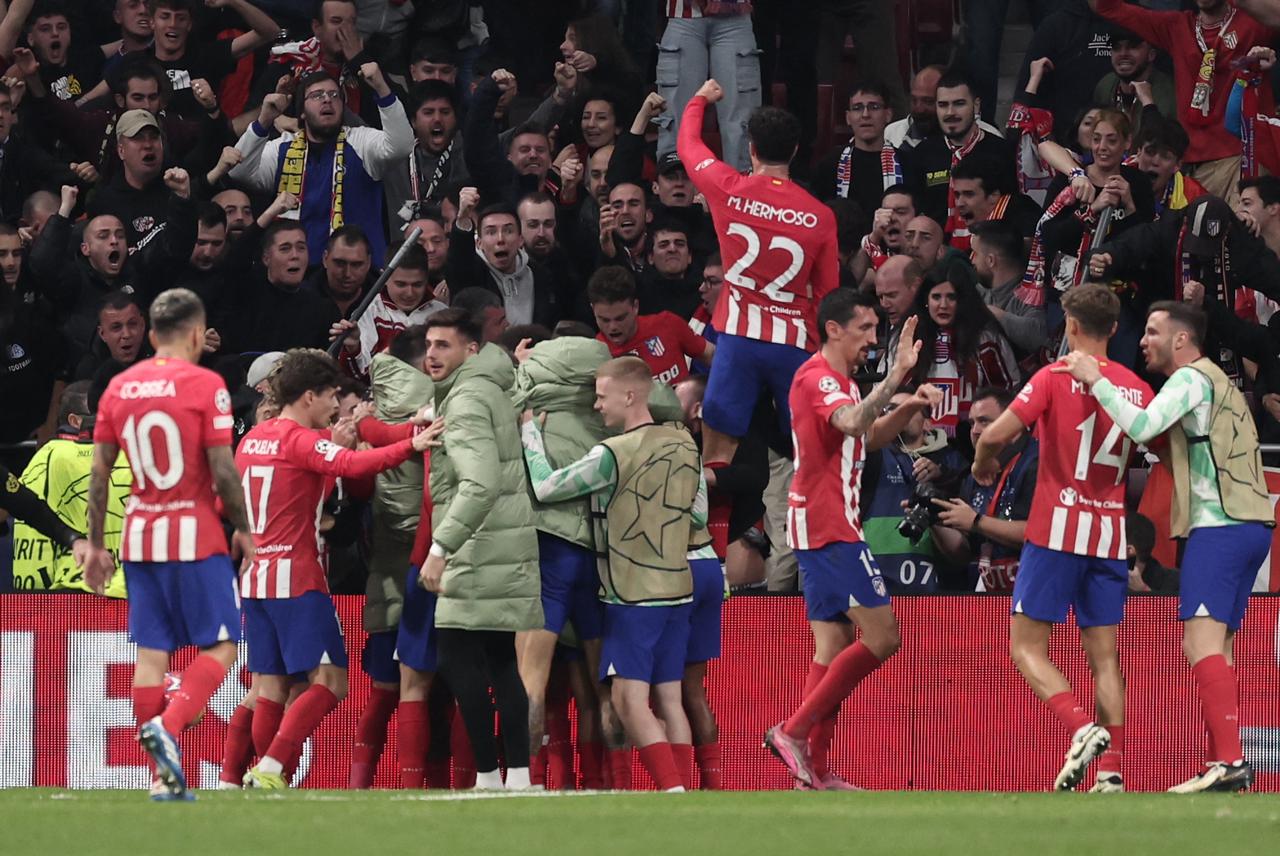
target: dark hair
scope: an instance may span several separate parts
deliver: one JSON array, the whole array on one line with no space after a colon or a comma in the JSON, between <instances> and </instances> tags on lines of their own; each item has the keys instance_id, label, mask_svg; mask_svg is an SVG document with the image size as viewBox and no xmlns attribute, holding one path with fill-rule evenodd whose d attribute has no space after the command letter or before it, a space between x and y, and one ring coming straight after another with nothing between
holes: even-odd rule
<instances>
[{"instance_id":1,"label":"dark hair","mask_svg":"<svg viewBox=\"0 0 1280 856\"><path fill-rule=\"evenodd\" d=\"M976 222L970 226L970 232L973 237L982 239L984 245L994 252L1004 260L1016 266L1025 265L1026 261L1025 243L1019 229L1009 220L987 220Z\"/></svg>"},{"instance_id":2,"label":"dark hair","mask_svg":"<svg viewBox=\"0 0 1280 856\"><path fill-rule=\"evenodd\" d=\"M348 246L362 244L367 254L371 252L371 243L364 229L357 225L348 223L334 230L327 239L325 247L327 251L332 251L339 241Z\"/></svg>"},{"instance_id":3,"label":"dark hair","mask_svg":"<svg viewBox=\"0 0 1280 856\"><path fill-rule=\"evenodd\" d=\"M880 197L882 205L887 198L892 195L903 195L907 196L911 199L913 208L918 213L920 213L920 204L918 196L915 190L904 184L895 184L883 190Z\"/></svg>"},{"instance_id":4,"label":"dark hair","mask_svg":"<svg viewBox=\"0 0 1280 856\"><path fill-rule=\"evenodd\" d=\"M859 307L867 308L875 312L878 304L873 296L863 291L846 288L838 288L824 296L818 308L817 321L819 340L825 344L827 340L826 323L833 321L842 327L850 322Z\"/></svg>"},{"instance_id":5,"label":"dark hair","mask_svg":"<svg viewBox=\"0 0 1280 856\"><path fill-rule=\"evenodd\" d=\"M1076 320L1085 334L1096 339L1109 339L1119 318L1121 309L1120 301L1111 288L1095 283L1089 283L1070 289L1062 297L1061 302L1065 315Z\"/></svg>"},{"instance_id":6,"label":"dark hair","mask_svg":"<svg viewBox=\"0 0 1280 856\"><path fill-rule=\"evenodd\" d=\"M1011 404L1015 397L1015 391L1003 388L991 386L987 386L978 389L974 394L971 403L975 403L987 399L992 399L996 400L1000 407L1001 411L1006 410Z\"/></svg>"},{"instance_id":7,"label":"dark hair","mask_svg":"<svg viewBox=\"0 0 1280 856\"><path fill-rule=\"evenodd\" d=\"M277 362L270 379L270 387L275 401L281 406L286 406L296 401L309 391L317 393L338 387L342 374L339 364L326 353L314 349L298 348L289 350Z\"/></svg>"},{"instance_id":8,"label":"dark hair","mask_svg":"<svg viewBox=\"0 0 1280 856\"><path fill-rule=\"evenodd\" d=\"M1132 143L1132 151L1140 152L1150 147L1158 151L1166 151L1172 153L1178 161L1182 160L1190 143L1188 133L1178 122L1165 119L1150 111L1144 116L1139 130Z\"/></svg>"},{"instance_id":9,"label":"dark hair","mask_svg":"<svg viewBox=\"0 0 1280 856\"><path fill-rule=\"evenodd\" d=\"M341 2L352 6L358 8L358 3L354 0L315 0L313 8L312 20L319 22L323 20L323 7L326 2Z\"/></svg>"},{"instance_id":10,"label":"dark hair","mask_svg":"<svg viewBox=\"0 0 1280 856\"><path fill-rule=\"evenodd\" d=\"M592 80L610 80L614 81L639 80L640 74L616 27L608 17L597 14L571 20L568 26L574 28L576 48L594 56L598 65L588 74Z\"/></svg>"},{"instance_id":11,"label":"dark hair","mask_svg":"<svg viewBox=\"0 0 1280 856\"><path fill-rule=\"evenodd\" d=\"M396 335L388 347L387 352L392 356L416 368L419 367L427 351L426 334L426 324L420 324L407 327Z\"/></svg>"},{"instance_id":12,"label":"dark hair","mask_svg":"<svg viewBox=\"0 0 1280 856\"><path fill-rule=\"evenodd\" d=\"M301 231L305 236L305 229L299 220L282 218L272 221L263 231L261 248L263 253L272 246L278 234L287 231Z\"/></svg>"},{"instance_id":13,"label":"dark hair","mask_svg":"<svg viewBox=\"0 0 1280 856\"><path fill-rule=\"evenodd\" d=\"M633 301L637 299L636 284L634 274L627 268L617 265L605 265L596 270L589 279L587 289L588 302L592 305Z\"/></svg>"},{"instance_id":14,"label":"dark hair","mask_svg":"<svg viewBox=\"0 0 1280 856\"><path fill-rule=\"evenodd\" d=\"M183 288L175 288L164 291L156 297L150 308L150 326L156 338L167 339L178 333L185 331L194 325L205 321L205 308L199 296L193 291Z\"/></svg>"},{"instance_id":15,"label":"dark hair","mask_svg":"<svg viewBox=\"0 0 1280 856\"><path fill-rule=\"evenodd\" d=\"M509 216L519 228L519 217L516 209L507 203L500 202L489 205L480 210L476 218L476 233L479 234L483 227L484 221L488 218L494 216Z\"/></svg>"},{"instance_id":16,"label":"dark hair","mask_svg":"<svg viewBox=\"0 0 1280 856\"><path fill-rule=\"evenodd\" d=\"M917 290L913 311L918 318L917 337L923 344L913 378L919 383L925 382L934 366L939 328L928 312L928 295L943 282L949 282L955 290L957 299L956 314L951 327L954 359L958 367L976 358L984 331L1002 336L998 322L988 309L973 283L966 279L958 281L947 280L937 281L925 280Z\"/></svg>"},{"instance_id":17,"label":"dark hair","mask_svg":"<svg viewBox=\"0 0 1280 856\"><path fill-rule=\"evenodd\" d=\"M993 156L981 153L977 153L964 157L951 171L951 179L981 180L986 195L998 192L1008 195L1017 192L1016 176L1012 162L1006 162Z\"/></svg>"},{"instance_id":18,"label":"dark hair","mask_svg":"<svg viewBox=\"0 0 1280 856\"><path fill-rule=\"evenodd\" d=\"M341 83L332 75L322 69L318 69L303 74L298 80L294 95L294 105L295 111L300 117L302 114L307 90L314 85L328 81L334 83L338 90L340 102L345 103L345 91ZM322 2L337 2L337 0L322 0ZM354 2L354 0L341 0L341 2Z\"/></svg>"},{"instance_id":19,"label":"dark hair","mask_svg":"<svg viewBox=\"0 0 1280 856\"><path fill-rule=\"evenodd\" d=\"M207 201L200 201L197 207L197 218L199 226L210 228L221 226L225 227L227 223L225 210L217 204Z\"/></svg>"},{"instance_id":20,"label":"dark hair","mask_svg":"<svg viewBox=\"0 0 1280 856\"><path fill-rule=\"evenodd\" d=\"M446 39L432 35L426 35L416 40L411 47L408 60L409 66L424 61L457 65L458 59L458 51Z\"/></svg>"},{"instance_id":21,"label":"dark hair","mask_svg":"<svg viewBox=\"0 0 1280 856\"><path fill-rule=\"evenodd\" d=\"M101 399L113 378L127 369L128 367L113 359L108 359L98 366L90 380L90 385L87 396L87 405L90 414L96 414Z\"/></svg>"},{"instance_id":22,"label":"dark hair","mask_svg":"<svg viewBox=\"0 0 1280 856\"><path fill-rule=\"evenodd\" d=\"M537 205L548 203L556 204L552 196L544 191L538 190L527 193L518 200L516 210L518 211L519 206L526 204Z\"/></svg>"},{"instance_id":23,"label":"dark hair","mask_svg":"<svg viewBox=\"0 0 1280 856\"><path fill-rule=\"evenodd\" d=\"M553 333L553 338L570 337L594 338L595 334L594 330L590 325L583 322L572 319L563 319L556 324Z\"/></svg>"},{"instance_id":24,"label":"dark hair","mask_svg":"<svg viewBox=\"0 0 1280 856\"><path fill-rule=\"evenodd\" d=\"M118 289L105 294L101 300L98 310L99 314L106 309L120 311L132 306L137 307L142 314L142 308L133 292L127 292L122 289Z\"/></svg>"},{"instance_id":25,"label":"dark hair","mask_svg":"<svg viewBox=\"0 0 1280 856\"><path fill-rule=\"evenodd\" d=\"M1270 175L1262 175L1240 180L1238 187L1239 193L1251 188L1256 191L1264 206L1280 203L1280 178Z\"/></svg>"},{"instance_id":26,"label":"dark hair","mask_svg":"<svg viewBox=\"0 0 1280 856\"><path fill-rule=\"evenodd\" d=\"M451 307L465 310L478 318L483 316L484 309L495 308L500 308L504 306L501 297L492 291L478 286L470 286L452 295Z\"/></svg>"},{"instance_id":27,"label":"dark hair","mask_svg":"<svg viewBox=\"0 0 1280 856\"><path fill-rule=\"evenodd\" d=\"M1203 344L1206 338L1207 324L1207 316L1203 310L1185 302L1165 300L1152 303L1149 308L1148 317L1155 312L1165 312L1172 322L1186 330L1190 335L1192 344L1199 349L1203 349Z\"/></svg>"},{"instance_id":28,"label":"dark hair","mask_svg":"<svg viewBox=\"0 0 1280 856\"><path fill-rule=\"evenodd\" d=\"M434 79L429 79L413 84L405 97L405 108L410 121L425 102L439 100L446 100L455 113L459 112L460 103L456 89L443 81Z\"/></svg>"},{"instance_id":29,"label":"dark hair","mask_svg":"<svg viewBox=\"0 0 1280 856\"><path fill-rule=\"evenodd\" d=\"M447 328L452 329L465 340L478 344L483 343L483 332L480 318L467 310L455 307L438 312L433 315L424 323L428 334L432 328Z\"/></svg>"},{"instance_id":30,"label":"dark hair","mask_svg":"<svg viewBox=\"0 0 1280 856\"><path fill-rule=\"evenodd\" d=\"M27 17L25 27L28 33L33 29L38 20L42 18L60 16L66 19L70 26L72 22L72 17L68 11L68 7L64 0L38 0Z\"/></svg>"},{"instance_id":31,"label":"dark hair","mask_svg":"<svg viewBox=\"0 0 1280 856\"><path fill-rule=\"evenodd\" d=\"M125 55L106 76L107 82L111 93L122 97L127 94L128 82L135 79L150 80L156 81L162 101L167 101L172 93L171 83L167 75L152 58L148 52L142 51Z\"/></svg>"},{"instance_id":32,"label":"dark hair","mask_svg":"<svg viewBox=\"0 0 1280 856\"><path fill-rule=\"evenodd\" d=\"M406 249L405 254L397 269L409 271L417 271L424 274L428 274L428 256L426 250L416 241ZM389 266L396 253L400 250L404 244L403 240L388 245L385 254L384 266Z\"/></svg>"},{"instance_id":33,"label":"dark hair","mask_svg":"<svg viewBox=\"0 0 1280 856\"><path fill-rule=\"evenodd\" d=\"M516 127L511 133L510 140L507 147L509 151L515 144L516 139L525 135L537 135L549 140L548 132L545 127L535 122L527 121Z\"/></svg>"},{"instance_id":34,"label":"dark hair","mask_svg":"<svg viewBox=\"0 0 1280 856\"><path fill-rule=\"evenodd\" d=\"M510 327L499 336L495 344L512 354L523 339L531 339L531 347L552 338L552 333L545 326L538 324L523 324Z\"/></svg>"},{"instance_id":35,"label":"dark hair","mask_svg":"<svg viewBox=\"0 0 1280 856\"><path fill-rule=\"evenodd\" d=\"M1156 542L1156 530L1153 522L1143 514L1136 512L1126 514L1125 525L1128 544L1133 547L1137 559L1144 562L1150 559Z\"/></svg>"},{"instance_id":36,"label":"dark hair","mask_svg":"<svg viewBox=\"0 0 1280 856\"><path fill-rule=\"evenodd\" d=\"M756 152L757 158L762 162L769 164L789 164L796 152L801 136L801 128L799 120L791 113L783 109L769 106L761 106L753 111L747 123L747 135Z\"/></svg>"},{"instance_id":37,"label":"dark hair","mask_svg":"<svg viewBox=\"0 0 1280 856\"><path fill-rule=\"evenodd\" d=\"M645 229L651 239L660 232L669 232L683 234L688 241L692 231L688 223L684 218L672 215L657 218Z\"/></svg>"},{"instance_id":38,"label":"dark hair","mask_svg":"<svg viewBox=\"0 0 1280 856\"><path fill-rule=\"evenodd\" d=\"M194 17L196 14L196 9L195 0L148 0L147 5L149 11L154 15L155 11L161 7L178 11L186 11Z\"/></svg>"},{"instance_id":39,"label":"dark hair","mask_svg":"<svg viewBox=\"0 0 1280 856\"><path fill-rule=\"evenodd\" d=\"M338 395L341 398L350 395L355 395L362 399L366 398L368 393L368 386L360 380L344 374L339 380L337 385Z\"/></svg>"},{"instance_id":40,"label":"dark hair","mask_svg":"<svg viewBox=\"0 0 1280 856\"><path fill-rule=\"evenodd\" d=\"M881 99L886 109L892 110L892 100L887 87L881 81L868 79L855 82L850 89L846 107L855 94L865 93L874 95Z\"/></svg>"},{"instance_id":41,"label":"dark hair","mask_svg":"<svg viewBox=\"0 0 1280 856\"><path fill-rule=\"evenodd\" d=\"M84 418L88 416L91 412L88 405L88 396L91 385L90 380L82 380L67 385L63 391L59 404L59 412L58 419L59 425L65 425L69 423L69 416L74 415Z\"/></svg>"},{"instance_id":42,"label":"dark hair","mask_svg":"<svg viewBox=\"0 0 1280 856\"><path fill-rule=\"evenodd\" d=\"M937 88L952 88L965 87L969 90L971 97L975 99L978 97L976 87L972 79L969 75L958 69L953 68L945 71L941 76L938 83Z\"/></svg>"}]
</instances>

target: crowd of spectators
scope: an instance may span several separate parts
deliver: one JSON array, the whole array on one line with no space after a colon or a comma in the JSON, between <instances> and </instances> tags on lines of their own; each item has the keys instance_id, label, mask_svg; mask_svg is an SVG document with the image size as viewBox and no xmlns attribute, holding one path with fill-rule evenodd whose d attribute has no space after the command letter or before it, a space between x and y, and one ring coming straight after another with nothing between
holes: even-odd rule
<instances>
[{"instance_id":1,"label":"crowd of spectators","mask_svg":"<svg viewBox=\"0 0 1280 856\"><path fill-rule=\"evenodd\" d=\"M899 75L890 0L804 4L735 0L405 2L382 0L11 0L0 4L0 340L4 360L0 455L21 473L36 439L88 442L97 398L112 375L148 356L146 309L160 290L183 285L201 296L210 316L205 359L232 388L240 434L270 410L263 384L279 351L334 346L349 377L344 413L366 397L388 417L425 378L405 379L422 355L403 335L446 306L467 308L514 358L551 336L599 336L613 354L637 353L678 392L688 425L697 434L705 375L716 354L711 316L726 278L714 225L675 147L684 104L712 76L726 92L704 134L727 163L749 170L746 120L761 103L782 102L800 117L803 135L791 175L836 212L842 286L874 292L884 313L870 382L886 372L905 319L916 316L923 354L910 382L941 387L945 401L868 459L862 483L867 538L895 592L1007 590L1035 482L1037 437L1015 443L993 489L967 478L972 445L1034 370L1062 352L1062 294L1086 280L1110 283L1124 305L1110 356L1140 372L1145 307L1161 299L1200 303L1210 317L1210 354L1251 396L1264 442L1280 442L1280 165L1270 79L1280 4L1263 0L1126 3L1114 0L1031 2L1035 29L1005 126L997 125L994 70L1005 3L961 2L967 42L948 62ZM790 438L763 404L738 452L745 465L715 487L735 507L721 551L734 587L787 591L797 583L783 533ZM358 495L331 503L334 589L365 592L369 565L399 560L378 541L411 538L422 482L379 480L371 525ZM828 73L852 32L859 81L840 90L840 139L817 136L813 56ZM14 543L17 587L45 589L74 570L23 572L38 561ZM1135 559L1134 588L1167 588L1169 576L1147 550ZM399 252L402 261L366 312L356 314L385 265ZM929 514L919 534L899 524L919 497Z\"/></svg>"}]
</instances>

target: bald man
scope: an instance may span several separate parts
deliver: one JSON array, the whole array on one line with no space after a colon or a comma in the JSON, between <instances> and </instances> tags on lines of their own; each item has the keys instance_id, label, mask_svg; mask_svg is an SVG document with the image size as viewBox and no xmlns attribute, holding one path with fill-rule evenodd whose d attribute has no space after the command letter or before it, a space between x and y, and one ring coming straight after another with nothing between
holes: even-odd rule
<instances>
[{"instance_id":1,"label":"bald man","mask_svg":"<svg viewBox=\"0 0 1280 856\"><path fill-rule=\"evenodd\" d=\"M885 344L877 349L881 355L890 353L896 345L903 323L912 313L917 293L924 279L924 270L918 261L907 255L898 255L889 258L876 273L874 287L879 304L887 319L887 325L882 326L877 339Z\"/></svg>"}]
</instances>

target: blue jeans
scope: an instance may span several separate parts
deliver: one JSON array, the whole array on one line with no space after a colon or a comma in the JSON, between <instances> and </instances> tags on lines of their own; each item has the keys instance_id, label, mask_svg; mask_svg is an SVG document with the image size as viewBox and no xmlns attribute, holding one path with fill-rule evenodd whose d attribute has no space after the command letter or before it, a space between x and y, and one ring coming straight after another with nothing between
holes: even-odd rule
<instances>
[{"instance_id":1,"label":"blue jeans","mask_svg":"<svg viewBox=\"0 0 1280 856\"><path fill-rule=\"evenodd\" d=\"M750 166L745 126L753 110L761 104L760 51L757 47L749 15L682 19L669 19L659 47L656 79L658 92L667 100L667 111L662 115L657 151L658 157L675 150L679 121L684 106L708 78L717 79L724 91L724 97L716 105L724 161L745 172Z\"/></svg>"}]
</instances>

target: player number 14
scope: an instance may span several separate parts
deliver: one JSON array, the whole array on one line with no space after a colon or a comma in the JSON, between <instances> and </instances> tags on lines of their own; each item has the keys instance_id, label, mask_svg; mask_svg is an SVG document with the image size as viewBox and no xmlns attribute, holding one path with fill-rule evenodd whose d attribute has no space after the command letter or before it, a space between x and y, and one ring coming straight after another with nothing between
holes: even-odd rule
<instances>
[{"instance_id":1,"label":"player number 14","mask_svg":"<svg viewBox=\"0 0 1280 856\"><path fill-rule=\"evenodd\" d=\"M1130 454L1131 440L1121 432L1119 426L1113 424L1110 430L1105 436L1097 451L1090 459L1097 416L1096 412L1075 427L1081 435L1075 470L1075 479L1082 481L1087 480L1090 463L1117 468L1115 484L1120 484L1125 474L1127 464ZM1117 452L1116 446L1119 441L1119 448Z\"/></svg>"}]
</instances>

